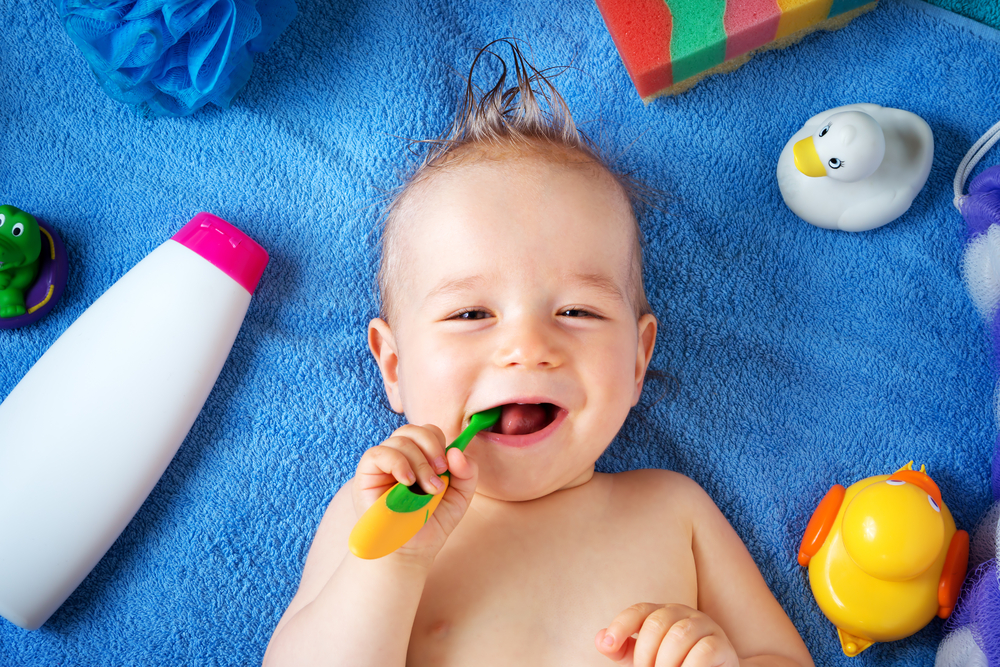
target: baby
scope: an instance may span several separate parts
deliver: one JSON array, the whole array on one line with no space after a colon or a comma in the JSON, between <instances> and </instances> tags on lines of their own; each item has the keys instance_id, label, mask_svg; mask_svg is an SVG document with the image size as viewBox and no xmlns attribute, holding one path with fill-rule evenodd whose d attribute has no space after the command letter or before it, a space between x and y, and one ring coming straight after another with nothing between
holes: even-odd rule
<instances>
[{"instance_id":1,"label":"baby","mask_svg":"<svg viewBox=\"0 0 1000 667\"><path fill-rule=\"evenodd\" d=\"M508 90L503 76L478 100L471 83L449 138L435 142L429 156L392 203L386 219L379 279L383 316L370 322L367 335L390 405L410 422L362 456L353 479L336 493L318 529L297 591L271 637L264 665L435 666L623 665L669 667L813 664L804 643L764 582L742 541L704 491L681 474L659 470L598 474L594 466L639 398L659 327L644 296L640 232L624 180L614 175L581 137L556 89L510 45L516 85ZM399 550L378 560L361 560L348 551L348 535L360 516L391 485L418 483L428 493L438 493L446 469L452 480L437 510L419 532ZM475 437L465 452L445 449L474 413L502 405L500 423Z\"/></svg>"}]
</instances>

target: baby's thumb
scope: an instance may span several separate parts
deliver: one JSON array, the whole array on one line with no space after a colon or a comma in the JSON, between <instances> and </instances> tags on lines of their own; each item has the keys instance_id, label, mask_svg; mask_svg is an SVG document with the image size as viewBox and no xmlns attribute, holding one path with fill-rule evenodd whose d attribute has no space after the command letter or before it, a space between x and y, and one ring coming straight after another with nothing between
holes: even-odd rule
<instances>
[{"instance_id":1,"label":"baby's thumb","mask_svg":"<svg viewBox=\"0 0 1000 667\"><path fill-rule=\"evenodd\" d=\"M449 486L434 516L447 536L451 533L463 517L469 506L475 491L478 475L478 468L475 463L466 458L464 454L457 449L452 449L447 452L448 465L450 476Z\"/></svg>"},{"instance_id":2,"label":"baby's thumb","mask_svg":"<svg viewBox=\"0 0 1000 667\"><path fill-rule=\"evenodd\" d=\"M456 489L466 500L470 502L478 481L478 466L460 450L455 447L446 452L448 468L451 476L450 486Z\"/></svg>"}]
</instances>

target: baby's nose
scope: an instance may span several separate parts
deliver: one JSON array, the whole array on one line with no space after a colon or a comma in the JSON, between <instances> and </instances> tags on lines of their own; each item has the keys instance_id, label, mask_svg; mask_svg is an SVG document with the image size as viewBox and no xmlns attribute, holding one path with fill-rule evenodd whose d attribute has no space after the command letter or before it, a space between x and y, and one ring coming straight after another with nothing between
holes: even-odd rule
<instances>
[{"instance_id":1,"label":"baby's nose","mask_svg":"<svg viewBox=\"0 0 1000 667\"><path fill-rule=\"evenodd\" d=\"M540 323L522 322L511 322L506 325L503 340L496 353L497 364L504 367L520 366L533 369L554 367L562 364L562 356L554 336Z\"/></svg>"}]
</instances>

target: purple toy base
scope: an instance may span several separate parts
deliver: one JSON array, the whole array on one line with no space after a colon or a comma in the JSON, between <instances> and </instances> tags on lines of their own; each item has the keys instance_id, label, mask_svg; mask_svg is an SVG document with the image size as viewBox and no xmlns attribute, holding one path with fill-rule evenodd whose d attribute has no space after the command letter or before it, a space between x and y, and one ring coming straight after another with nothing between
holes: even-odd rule
<instances>
[{"instance_id":1,"label":"purple toy base","mask_svg":"<svg viewBox=\"0 0 1000 667\"><path fill-rule=\"evenodd\" d=\"M41 231L41 246L39 274L35 281L25 294L25 301L29 311L25 314L9 318L0 318L0 330L20 328L34 323L48 314L62 295L67 281L68 265L65 247L57 232L41 220L37 220Z\"/></svg>"}]
</instances>

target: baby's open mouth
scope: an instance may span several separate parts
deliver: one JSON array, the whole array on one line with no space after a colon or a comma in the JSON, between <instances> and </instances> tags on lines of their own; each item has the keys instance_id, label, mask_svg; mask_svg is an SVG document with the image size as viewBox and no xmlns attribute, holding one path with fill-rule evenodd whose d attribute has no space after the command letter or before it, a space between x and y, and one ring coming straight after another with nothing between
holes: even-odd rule
<instances>
[{"instance_id":1,"label":"baby's open mouth","mask_svg":"<svg viewBox=\"0 0 1000 667\"><path fill-rule=\"evenodd\" d=\"M491 432L509 435L523 435L537 432L543 429L553 422L559 412L560 408L550 403L528 404L512 403L501 406L501 415L497 423L487 430Z\"/></svg>"}]
</instances>

